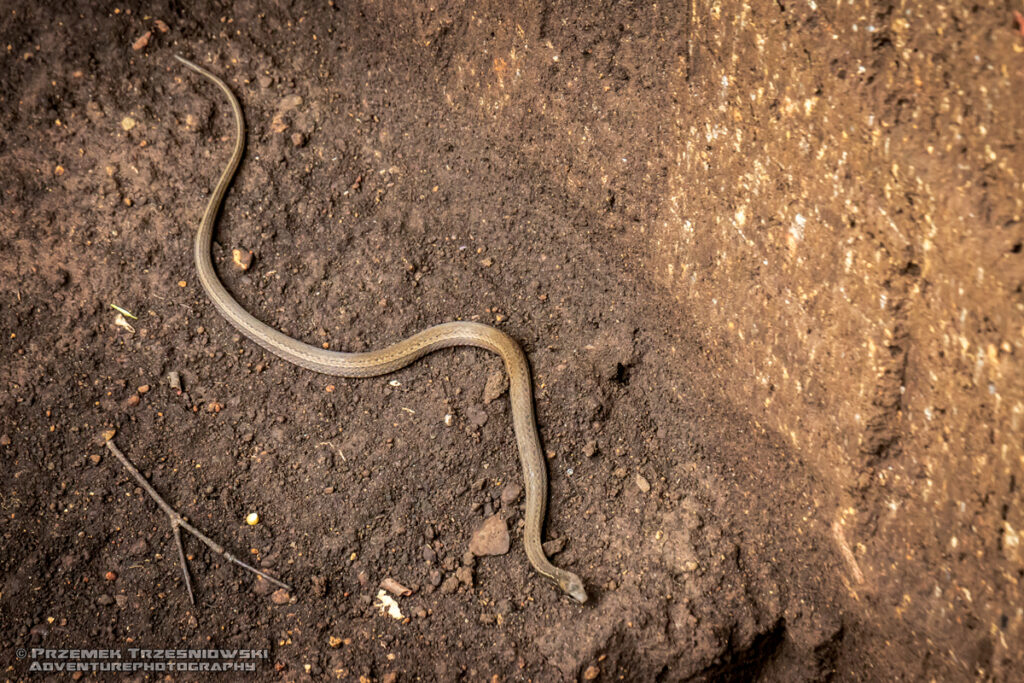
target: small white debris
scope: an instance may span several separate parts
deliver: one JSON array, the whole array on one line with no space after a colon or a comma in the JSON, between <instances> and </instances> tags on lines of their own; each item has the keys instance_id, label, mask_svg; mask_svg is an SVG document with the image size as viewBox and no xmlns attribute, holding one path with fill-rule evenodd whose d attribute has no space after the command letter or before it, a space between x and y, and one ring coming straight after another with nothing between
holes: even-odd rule
<instances>
[{"instance_id":1,"label":"small white debris","mask_svg":"<svg viewBox=\"0 0 1024 683\"><path fill-rule=\"evenodd\" d=\"M444 416L444 422L446 426L451 426L453 423L453 415L449 413Z\"/></svg>"},{"instance_id":2,"label":"small white debris","mask_svg":"<svg viewBox=\"0 0 1024 683\"><path fill-rule=\"evenodd\" d=\"M375 605L379 610L381 615L387 614L397 620L401 620L405 618L401 612L397 602L383 589L380 589L377 594L377 602Z\"/></svg>"},{"instance_id":3,"label":"small white debris","mask_svg":"<svg viewBox=\"0 0 1024 683\"><path fill-rule=\"evenodd\" d=\"M258 513L254 512L250 512L245 519L247 525L254 526L259 523L259 518Z\"/></svg>"},{"instance_id":4,"label":"small white debris","mask_svg":"<svg viewBox=\"0 0 1024 683\"><path fill-rule=\"evenodd\" d=\"M121 327L125 329L129 332L133 334L135 333L135 329L126 319L120 312L115 319L115 325Z\"/></svg>"}]
</instances>

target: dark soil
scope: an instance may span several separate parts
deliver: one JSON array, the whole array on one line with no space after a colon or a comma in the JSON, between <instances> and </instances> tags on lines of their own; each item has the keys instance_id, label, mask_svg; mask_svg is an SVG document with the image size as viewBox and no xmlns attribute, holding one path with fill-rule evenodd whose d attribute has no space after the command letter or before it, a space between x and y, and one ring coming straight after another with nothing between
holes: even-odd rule
<instances>
[{"instance_id":1,"label":"dark soil","mask_svg":"<svg viewBox=\"0 0 1024 683\"><path fill-rule=\"evenodd\" d=\"M409 3L264 8L252 1L187 10L177 3L101 11L87 4L64 10L23 1L0 18L5 67L0 92L0 209L1 449L0 651L9 680L33 678L17 648L267 648L257 677L270 680L483 680L816 679L878 675L859 655L857 622L842 607L827 519L828 496L782 442L724 399L696 326L649 277L646 227L656 220L671 150L664 139L673 124L665 66L685 57L684 8L609 3L580 12L571 5L454 7ZM486 404L485 383L502 368L496 356L468 349L439 352L387 378L354 381L320 376L280 361L238 335L213 310L196 280L190 240L231 146L229 109L216 89L172 60L176 52L202 63L229 82L244 106L250 133L246 157L225 204L213 254L227 286L254 315L302 340L345 350L374 349L438 322L463 318L495 324L523 343L533 366L540 431L549 456L550 494L547 537L565 542L554 562L582 575L593 599L574 605L530 568L521 546L522 501L502 505L501 492L521 479L505 396ZM117 429L116 441L171 504L217 541L296 587L286 604L258 581L186 537L198 602L189 604L168 521L101 444L107 429ZM465 557L471 535L489 513L508 519L513 541L509 554L475 559ZM414 591L397 599L405 620L382 615L374 603L380 581L390 576ZM113 303L136 314L133 333L116 325ZM245 274L232 264L232 249L255 252ZM182 393L168 385L171 371L181 374Z\"/></svg>"}]
</instances>

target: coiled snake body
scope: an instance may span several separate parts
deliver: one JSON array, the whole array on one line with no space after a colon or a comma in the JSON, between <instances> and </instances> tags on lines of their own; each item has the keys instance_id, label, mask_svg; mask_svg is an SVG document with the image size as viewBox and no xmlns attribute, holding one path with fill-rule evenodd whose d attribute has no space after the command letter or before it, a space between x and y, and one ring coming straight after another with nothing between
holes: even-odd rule
<instances>
[{"instance_id":1,"label":"coiled snake body","mask_svg":"<svg viewBox=\"0 0 1024 683\"><path fill-rule=\"evenodd\" d=\"M569 596L581 603L587 601L587 595L579 576L556 567L547 559L541 544L547 494L546 470L538 436L533 408L531 379L527 360L519 345L510 337L496 328L473 322L456 321L433 326L383 349L358 353L330 351L298 341L263 323L243 309L225 288L216 274L211 257L212 233L222 200L242 157L245 141L245 128L241 107L232 92L222 80L205 69L177 55L181 63L216 84L228 99L233 111L236 128L236 139L232 155L210 197L195 239L194 256L201 284L217 311L246 337L282 359L320 373L351 378L380 376L393 372L438 349L456 346L472 346L482 348L498 354L504 362L510 381L509 392L514 426L525 484L526 500L524 543L527 557L537 572L553 581Z\"/></svg>"}]
</instances>

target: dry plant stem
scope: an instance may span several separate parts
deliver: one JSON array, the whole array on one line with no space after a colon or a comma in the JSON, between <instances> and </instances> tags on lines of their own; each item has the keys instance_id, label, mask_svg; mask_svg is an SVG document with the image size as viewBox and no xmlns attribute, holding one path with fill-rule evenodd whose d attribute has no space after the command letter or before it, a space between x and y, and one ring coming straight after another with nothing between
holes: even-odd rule
<instances>
[{"instance_id":1,"label":"dry plant stem","mask_svg":"<svg viewBox=\"0 0 1024 683\"><path fill-rule=\"evenodd\" d=\"M107 440L106 444L108 448L128 471L133 475L142 487L149 495L168 516L174 533L187 590L192 604L195 604L191 581L179 528L183 528L201 541L213 551L233 563L261 577L270 582L291 592L292 588L279 580L239 559L193 526L189 523L161 497L145 478L131 463L111 440Z\"/></svg>"},{"instance_id":2,"label":"dry plant stem","mask_svg":"<svg viewBox=\"0 0 1024 683\"><path fill-rule=\"evenodd\" d=\"M172 527L178 551L186 586L190 599L191 604L195 604L194 594L191 583L190 571L189 571L180 532L180 526L172 521Z\"/></svg>"}]
</instances>

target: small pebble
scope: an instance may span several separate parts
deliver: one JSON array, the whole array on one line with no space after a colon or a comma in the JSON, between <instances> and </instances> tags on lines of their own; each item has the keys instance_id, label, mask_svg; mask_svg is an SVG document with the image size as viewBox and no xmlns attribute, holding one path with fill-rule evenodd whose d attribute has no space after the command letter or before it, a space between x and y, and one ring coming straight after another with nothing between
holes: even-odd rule
<instances>
[{"instance_id":1,"label":"small pebble","mask_svg":"<svg viewBox=\"0 0 1024 683\"><path fill-rule=\"evenodd\" d=\"M90 461L95 465L98 465L101 461L101 456L98 454L91 454L89 457Z\"/></svg>"},{"instance_id":2,"label":"small pebble","mask_svg":"<svg viewBox=\"0 0 1024 683\"><path fill-rule=\"evenodd\" d=\"M110 581L115 581L118 577L117 573L113 571L107 571L104 576L105 580Z\"/></svg>"},{"instance_id":3,"label":"small pebble","mask_svg":"<svg viewBox=\"0 0 1024 683\"><path fill-rule=\"evenodd\" d=\"M473 584L473 572L472 568L463 566L457 569L455 575L459 582L471 588Z\"/></svg>"},{"instance_id":4,"label":"small pebble","mask_svg":"<svg viewBox=\"0 0 1024 683\"><path fill-rule=\"evenodd\" d=\"M296 147L302 147L305 143L305 136L301 133L296 132L292 134L291 139L292 144Z\"/></svg>"},{"instance_id":5,"label":"small pebble","mask_svg":"<svg viewBox=\"0 0 1024 683\"><path fill-rule=\"evenodd\" d=\"M258 595L266 595L274 590L273 584L272 584L261 576L257 576L256 580L252 585L252 591Z\"/></svg>"},{"instance_id":6,"label":"small pebble","mask_svg":"<svg viewBox=\"0 0 1024 683\"><path fill-rule=\"evenodd\" d=\"M153 35L152 31L148 31L140 37L132 45L132 50L138 51L144 49L149 43Z\"/></svg>"},{"instance_id":7,"label":"small pebble","mask_svg":"<svg viewBox=\"0 0 1024 683\"><path fill-rule=\"evenodd\" d=\"M287 604L290 601L291 597L286 589L281 588L271 593L271 600L274 604L281 605Z\"/></svg>"},{"instance_id":8,"label":"small pebble","mask_svg":"<svg viewBox=\"0 0 1024 683\"><path fill-rule=\"evenodd\" d=\"M451 594L457 590L460 582L458 576L452 575L445 579L441 586L442 593Z\"/></svg>"},{"instance_id":9,"label":"small pebble","mask_svg":"<svg viewBox=\"0 0 1024 683\"><path fill-rule=\"evenodd\" d=\"M486 382L482 398L484 404L489 404L501 396L506 391L508 384L505 372L495 372L489 376Z\"/></svg>"},{"instance_id":10,"label":"small pebble","mask_svg":"<svg viewBox=\"0 0 1024 683\"><path fill-rule=\"evenodd\" d=\"M518 484L510 483L503 488L500 498L502 504L509 505L517 501L521 493L522 489Z\"/></svg>"},{"instance_id":11,"label":"small pebble","mask_svg":"<svg viewBox=\"0 0 1024 683\"><path fill-rule=\"evenodd\" d=\"M641 474L637 473L635 478L635 482L638 488L644 493L649 493L651 486L647 479Z\"/></svg>"},{"instance_id":12,"label":"small pebble","mask_svg":"<svg viewBox=\"0 0 1024 683\"><path fill-rule=\"evenodd\" d=\"M412 590L399 583L399 582L390 577L387 577L380 582L379 587L395 595L399 596L406 597L412 594Z\"/></svg>"},{"instance_id":13,"label":"small pebble","mask_svg":"<svg viewBox=\"0 0 1024 683\"><path fill-rule=\"evenodd\" d=\"M505 520L495 515L486 519L483 523L473 534L469 546L471 552L478 557L487 556L502 555L508 552L510 547L510 539Z\"/></svg>"},{"instance_id":14,"label":"small pebble","mask_svg":"<svg viewBox=\"0 0 1024 683\"><path fill-rule=\"evenodd\" d=\"M252 512L247 515L245 519L246 524L252 526L259 524L259 518L258 513Z\"/></svg>"},{"instance_id":15,"label":"small pebble","mask_svg":"<svg viewBox=\"0 0 1024 683\"><path fill-rule=\"evenodd\" d=\"M137 406L140 402L140 397L138 394L134 394L125 400L125 406L132 407Z\"/></svg>"},{"instance_id":16,"label":"small pebble","mask_svg":"<svg viewBox=\"0 0 1024 683\"><path fill-rule=\"evenodd\" d=\"M4 435L0 435L0 446L8 446L12 443L11 438L6 434L2 434Z\"/></svg>"},{"instance_id":17,"label":"small pebble","mask_svg":"<svg viewBox=\"0 0 1024 683\"><path fill-rule=\"evenodd\" d=\"M598 677L600 673L600 669L595 665L591 665L584 671L583 676L583 680L594 680Z\"/></svg>"},{"instance_id":18,"label":"small pebble","mask_svg":"<svg viewBox=\"0 0 1024 683\"><path fill-rule=\"evenodd\" d=\"M145 394L149 392L150 388L151 387L147 384L148 385L142 385L137 388L137 390L138 394Z\"/></svg>"},{"instance_id":19,"label":"small pebble","mask_svg":"<svg viewBox=\"0 0 1024 683\"><path fill-rule=\"evenodd\" d=\"M297 108L303 104L303 100L302 96L296 94L292 94L281 99L279 103L279 108L283 111Z\"/></svg>"},{"instance_id":20,"label":"small pebble","mask_svg":"<svg viewBox=\"0 0 1024 683\"><path fill-rule=\"evenodd\" d=\"M543 543L542 548L545 554L549 557L551 557L557 554L563 550L566 544L566 540L563 536L559 538L550 540Z\"/></svg>"}]
</instances>

